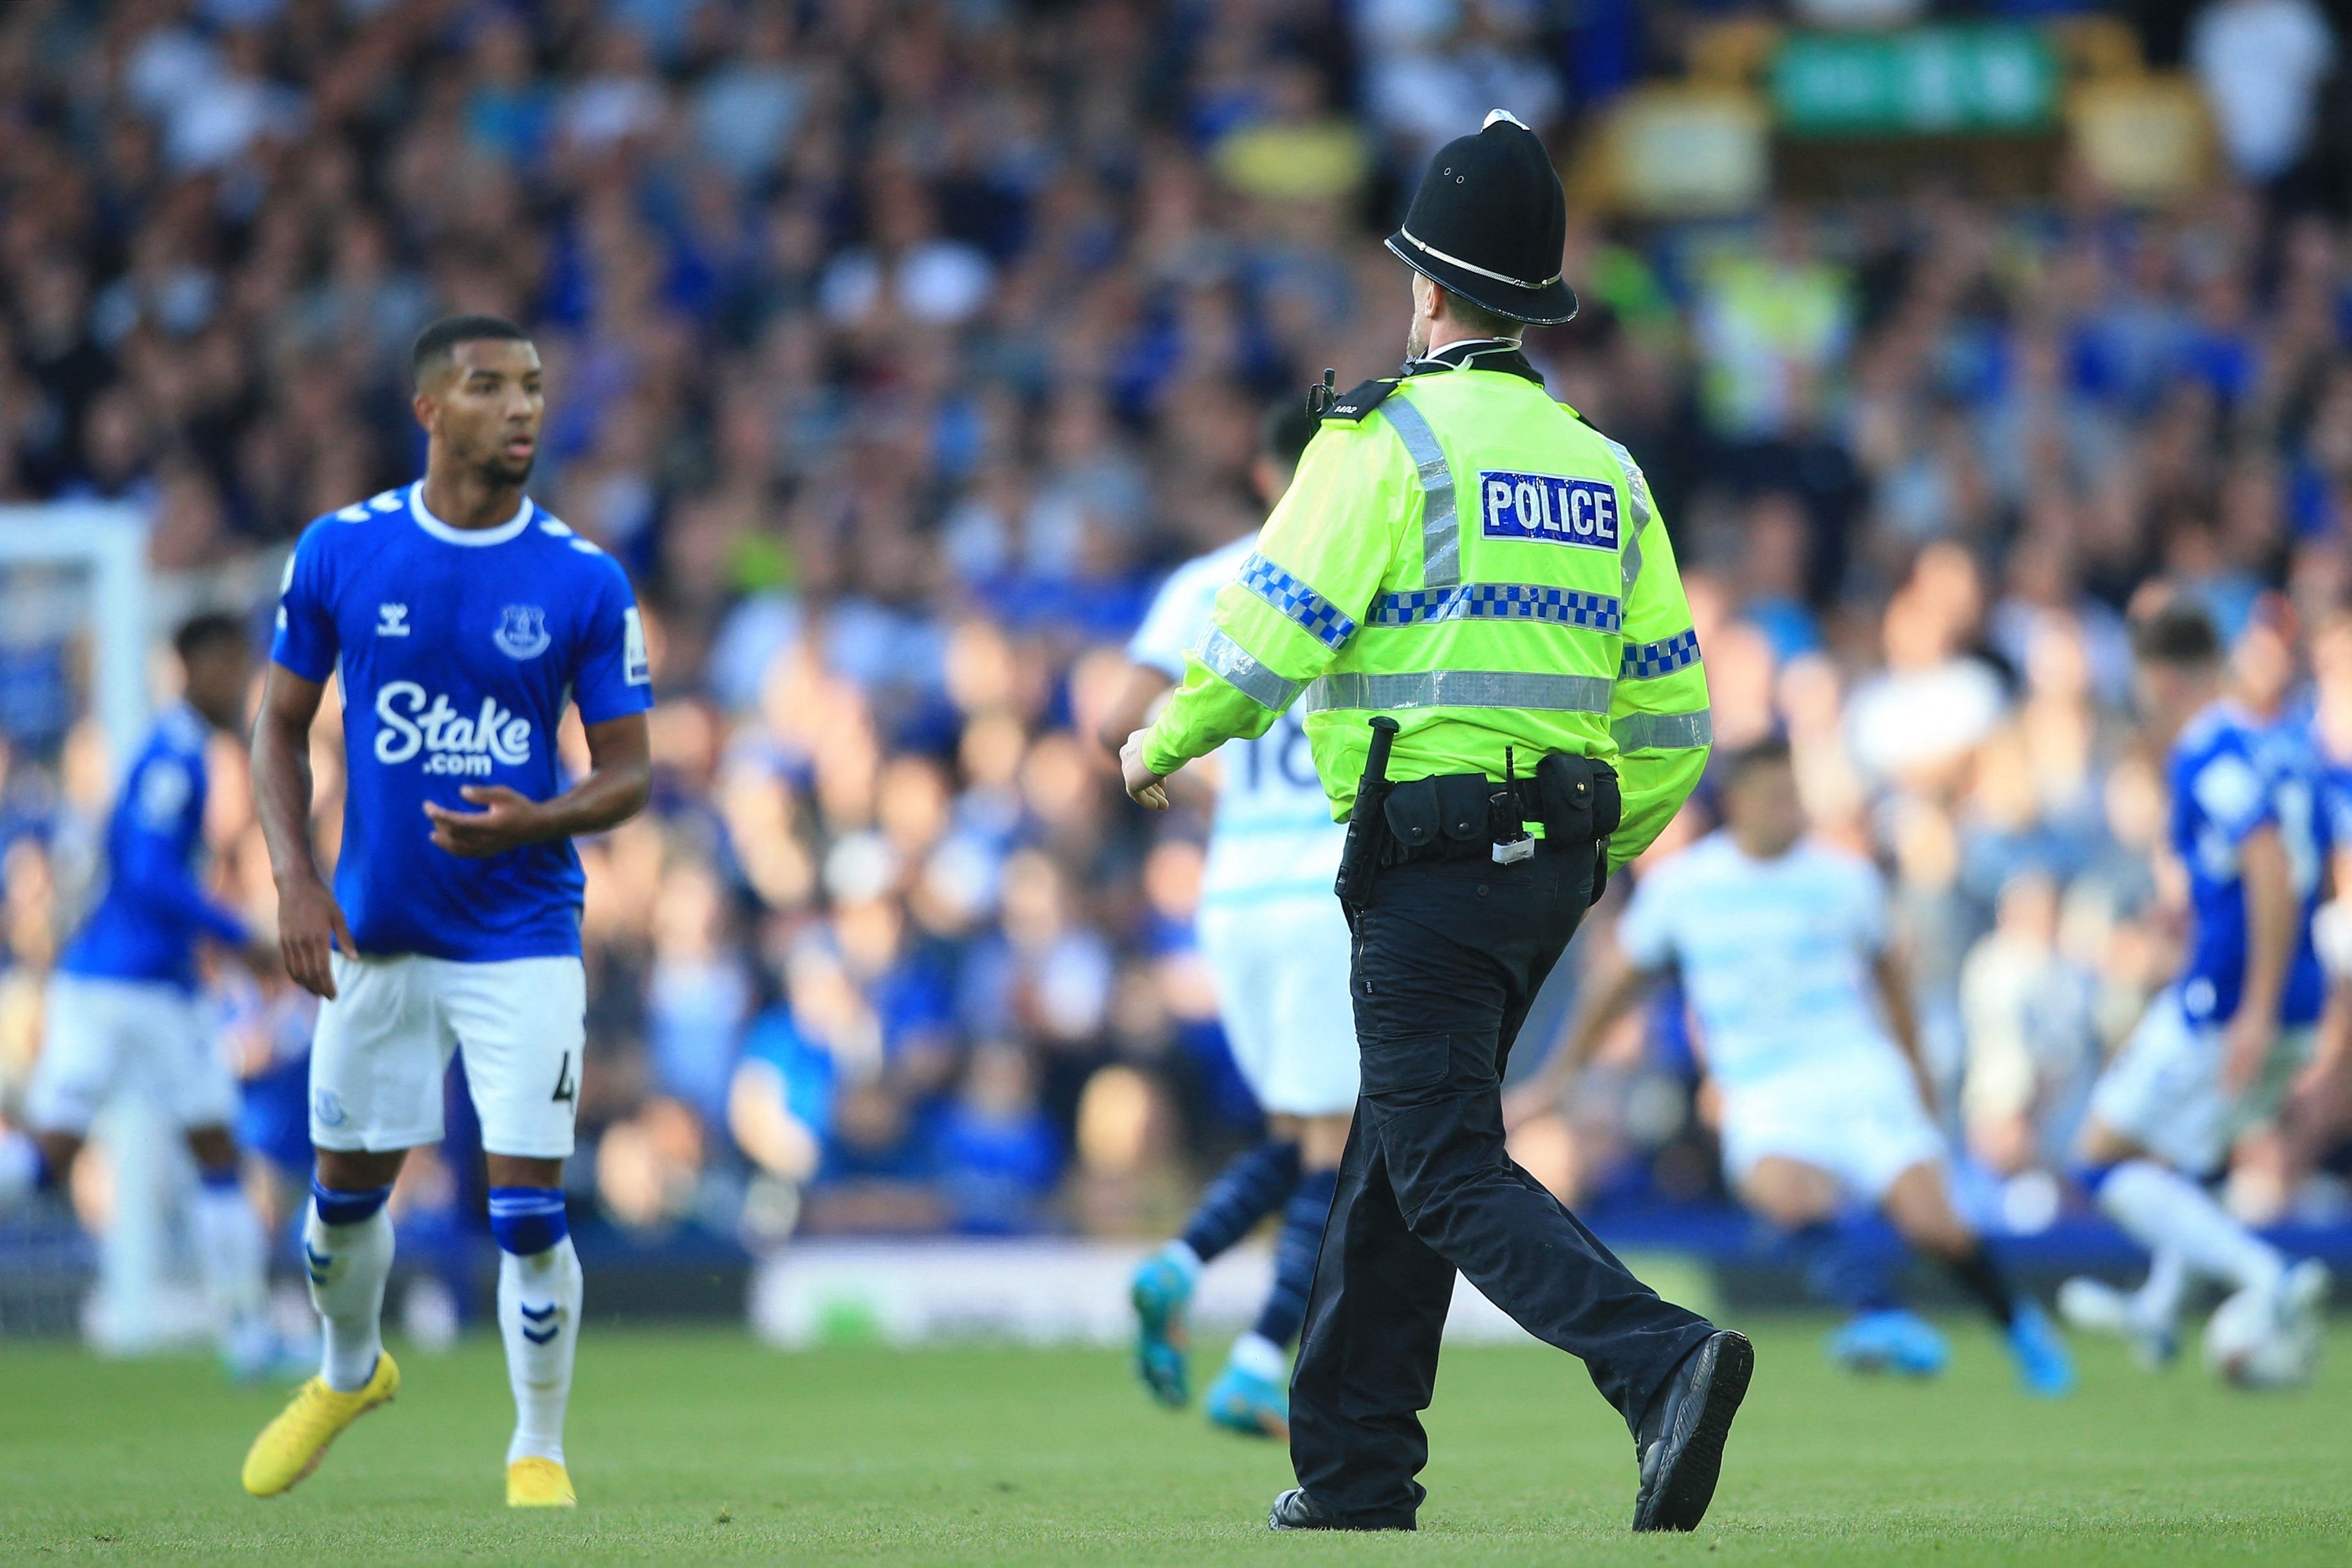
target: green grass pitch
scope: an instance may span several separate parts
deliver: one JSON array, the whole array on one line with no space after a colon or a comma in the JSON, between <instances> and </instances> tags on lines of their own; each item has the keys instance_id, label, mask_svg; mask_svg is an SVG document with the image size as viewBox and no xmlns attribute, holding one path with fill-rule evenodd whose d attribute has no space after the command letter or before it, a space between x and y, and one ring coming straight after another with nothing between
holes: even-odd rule
<instances>
[{"instance_id":1,"label":"green grass pitch","mask_svg":"<svg viewBox=\"0 0 2352 1568\"><path fill-rule=\"evenodd\" d=\"M1148 1406L1116 1354L1072 1350L848 1348L784 1355L721 1331L598 1330L592 1319L581 1356L568 1444L583 1505L576 1514L514 1516L502 1507L501 1459L510 1413L498 1344L479 1336L446 1357L406 1353L399 1402L362 1420L296 1493L262 1503L237 1490L240 1455L281 1394L226 1386L205 1360L98 1363L63 1346L0 1346L0 1563L191 1562L350 1565L420 1563L1195 1563L2066 1564L2345 1563L2352 1556L2352 1332L2340 1332L2317 1385L2292 1395L2233 1395L2187 1365L2151 1378L2105 1345L2083 1346L2084 1389L2063 1404L2032 1403L2014 1392L1990 1337L1962 1325L1948 1376L1928 1385L1853 1381L1823 1364L1818 1322L1770 1319L1756 1328L1759 1364L1708 1523L1691 1538L1633 1537L1627 1531L1634 1479L1629 1438L1569 1359L1532 1347L1449 1352L1431 1419L1434 1452L1418 1537L1273 1537L1262 1528L1265 1504L1288 1478L1283 1453Z\"/></svg>"}]
</instances>

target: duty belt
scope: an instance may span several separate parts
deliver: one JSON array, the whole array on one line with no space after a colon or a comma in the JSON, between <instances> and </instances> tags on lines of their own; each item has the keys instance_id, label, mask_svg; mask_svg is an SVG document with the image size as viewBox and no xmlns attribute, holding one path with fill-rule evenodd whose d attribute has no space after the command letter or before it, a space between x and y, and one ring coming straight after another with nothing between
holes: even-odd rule
<instances>
[{"instance_id":1,"label":"duty belt","mask_svg":"<svg viewBox=\"0 0 2352 1568\"><path fill-rule=\"evenodd\" d=\"M1532 776L1495 782L1480 773L1442 775L1392 785L1382 806L1388 830L1383 863L1401 864L1433 859L1487 860L1507 864L1535 854L1590 853L1615 830L1622 807L1613 769L1582 756L1555 755L1542 758ZM1538 841L1526 831L1528 822L1543 824L1544 837Z\"/></svg>"}]
</instances>

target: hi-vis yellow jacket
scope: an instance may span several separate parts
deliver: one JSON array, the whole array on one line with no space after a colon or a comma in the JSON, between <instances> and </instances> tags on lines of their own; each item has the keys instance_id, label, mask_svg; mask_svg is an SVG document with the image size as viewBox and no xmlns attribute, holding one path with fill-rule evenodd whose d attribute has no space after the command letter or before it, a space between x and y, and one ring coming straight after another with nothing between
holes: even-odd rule
<instances>
[{"instance_id":1,"label":"hi-vis yellow jacket","mask_svg":"<svg viewBox=\"0 0 2352 1568\"><path fill-rule=\"evenodd\" d=\"M1212 629L1187 661L1186 676L1145 737L1144 762L1163 776L1234 737L1261 735L1283 709L1303 697L1313 758L1338 820L1349 813L1376 713L1399 721L1388 776L1398 780L1476 770L1500 781L1508 745L1523 778L1546 752L1577 753L1610 762L1619 772L1625 810L1610 855L1620 865L1650 845L1696 784L1712 738L1704 670L1671 546L1632 457L1523 375L1504 370L1429 368L1407 378L1367 413L1354 392L1324 422L1237 579L1219 591Z\"/></svg>"}]
</instances>

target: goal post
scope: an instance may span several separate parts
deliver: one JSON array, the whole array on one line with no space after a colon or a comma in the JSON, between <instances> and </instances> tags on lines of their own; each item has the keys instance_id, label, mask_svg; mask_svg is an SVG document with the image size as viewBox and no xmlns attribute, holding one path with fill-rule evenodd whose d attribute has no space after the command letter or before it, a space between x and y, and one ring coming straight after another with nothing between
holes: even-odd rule
<instances>
[{"instance_id":1,"label":"goal post","mask_svg":"<svg viewBox=\"0 0 2352 1568\"><path fill-rule=\"evenodd\" d=\"M16 569L78 569L88 575L91 634L90 706L106 735L110 759L118 769L136 752L151 707L147 672L149 586L146 561L148 518L143 509L133 504L90 501L0 506L0 572Z\"/></svg>"},{"instance_id":2,"label":"goal post","mask_svg":"<svg viewBox=\"0 0 2352 1568\"><path fill-rule=\"evenodd\" d=\"M161 629L150 623L153 602L146 558L150 521L144 508L129 503L68 501L0 506L0 592L13 606L1 637L21 648L80 641L87 651L74 708L96 718L105 739L110 793L140 748L152 709L150 653ZM102 1111L92 1134L105 1151L112 1191L111 1221L97 1241L98 1287L79 1310L84 1333L98 1348L123 1354L184 1342L200 1322L184 1282L173 1279L173 1212L187 1175L184 1157L158 1110L135 1096L119 1096ZM19 1292L52 1298L46 1311L32 1300L14 1301L11 1316L54 1323L80 1284L58 1250L35 1248L15 1285Z\"/></svg>"}]
</instances>

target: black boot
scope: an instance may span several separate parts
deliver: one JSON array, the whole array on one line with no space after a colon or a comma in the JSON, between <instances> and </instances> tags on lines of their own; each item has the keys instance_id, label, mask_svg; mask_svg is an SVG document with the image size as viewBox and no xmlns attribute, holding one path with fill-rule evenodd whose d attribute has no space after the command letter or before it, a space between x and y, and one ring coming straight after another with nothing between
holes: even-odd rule
<instances>
[{"instance_id":1,"label":"black boot","mask_svg":"<svg viewBox=\"0 0 2352 1568\"><path fill-rule=\"evenodd\" d=\"M1637 1531L1694 1530L1703 1519L1716 1488L1727 1433L1752 1375L1754 1357L1751 1343L1737 1332L1718 1331L1695 1347L1676 1366L1642 1416L1636 1441L1641 1480L1633 1528Z\"/></svg>"},{"instance_id":2,"label":"black boot","mask_svg":"<svg viewBox=\"0 0 2352 1568\"><path fill-rule=\"evenodd\" d=\"M1331 1530L1412 1530L1416 1527L1411 1520L1387 1523L1354 1523L1314 1502L1302 1488L1293 1488L1279 1494L1270 1511L1267 1522L1270 1531Z\"/></svg>"}]
</instances>

